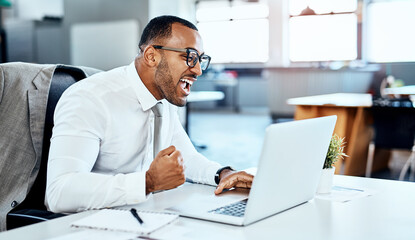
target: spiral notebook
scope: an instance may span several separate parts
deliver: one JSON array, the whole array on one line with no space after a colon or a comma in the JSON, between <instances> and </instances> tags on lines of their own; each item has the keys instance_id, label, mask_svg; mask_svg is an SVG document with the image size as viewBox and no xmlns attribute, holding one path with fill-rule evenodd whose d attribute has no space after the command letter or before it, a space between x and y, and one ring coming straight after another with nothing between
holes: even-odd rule
<instances>
[{"instance_id":1,"label":"spiral notebook","mask_svg":"<svg viewBox=\"0 0 415 240\"><path fill-rule=\"evenodd\" d=\"M143 224L140 224L130 211L126 210L112 209L103 209L98 212L86 217L76 221L71 224L72 227L113 231L126 232L135 233L141 235L145 235L149 234L166 225L172 222L178 218L178 215L174 214L166 213L143 211L138 210L137 212L142 220L143 220Z\"/></svg>"}]
</instances>

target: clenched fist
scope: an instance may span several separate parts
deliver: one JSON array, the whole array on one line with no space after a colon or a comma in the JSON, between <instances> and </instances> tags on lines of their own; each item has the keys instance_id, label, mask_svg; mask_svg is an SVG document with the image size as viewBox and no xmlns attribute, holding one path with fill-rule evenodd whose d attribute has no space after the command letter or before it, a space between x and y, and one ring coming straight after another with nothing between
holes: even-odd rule
<instances>
[{"instance_id":1,"label":"clenched fist","mask_svg":"<svg viewBox=\"0 0 415 240\"><path fill-rule=\"evenodd\" d=\"M183 158L180 152L173 146L171 146L159 152L146 173L146 194L148 194L155 191L172 189L181 185L185 182Z\"/></svg>"}]
</instances>

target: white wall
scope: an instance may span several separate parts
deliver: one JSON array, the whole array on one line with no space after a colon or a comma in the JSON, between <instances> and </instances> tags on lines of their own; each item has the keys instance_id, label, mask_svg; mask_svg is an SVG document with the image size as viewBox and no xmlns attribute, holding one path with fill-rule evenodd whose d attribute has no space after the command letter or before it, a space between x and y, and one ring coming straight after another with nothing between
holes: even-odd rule
<instances>
[{"instance_id":1,"label":"white wall","mask_svg":"<svg viewBox=\"0 0 415 240\"><path fill-rule=\"evenodd\" d=\"M117 56L117 60L112 63L108 62L104 62L94 65L94 67L105 70L119 66L121 62L125 62L123 65L130 63L138 52L138 45L142 30L149 20L149 0L64 0L64 11L65 16L63 20L64 47L65 63L74 64L85 62L79 59L79 52L75 54L72 43L73 37L70 33L75 25L88 26L88 24L99 25L101 30L103 28L109 30L113 25L123 21L136 21L137 25L137 29L128 32L124 31L121 35L117 35L115 30L108 32L110 39L100 39L100 35L95 35L96 44L102 44L109 41L114 41L114 46L119 46L128 41L128 46L121 49L130 49L128 53L123 54L123 56ZM92 48L96 51L100 49L102 52L106 52L109 56L116 53L108 53L108 47L92 45L94 40L90 34L88 40ZM136 42L133 47L132 41Z\"/></svg>"},{"instance_id":2,"label":"white wall","mask_svg":"<svg viewBox=\"0 0 415 240\"><path fill-rule=\"evenodd\" d=\"M138 52L138 44L141 31L137 20L133 19L128 20L90 23L83 23L73 24L70 29L70 35L71 49L70 53L71 57L71 64L81 66L85 66L97 68L103 70L109 70L116 67L130 64Z\"/></svg>"},{"instance_id":3,"label":"white wall","mask_svg":"<svg viewBox=\"0 0 415 240\"><path fill-rule=\"evenodd\" d=\"M291 116L294 114L295 106L287 105L286 101L290 98L301 97L333 93L367 93L373 77L373 71L365 71L343 70L336 71L306 68L274 68L272 69L267 69L266 74L268 81L268 101L271 114L277 116Z\"/></svg>"}]
</instances>

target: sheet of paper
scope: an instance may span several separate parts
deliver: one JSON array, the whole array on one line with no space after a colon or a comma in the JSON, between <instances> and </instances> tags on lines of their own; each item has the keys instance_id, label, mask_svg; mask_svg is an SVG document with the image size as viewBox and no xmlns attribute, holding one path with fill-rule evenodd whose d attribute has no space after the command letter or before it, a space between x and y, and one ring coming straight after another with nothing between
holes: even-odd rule
<instances>
[{"instance_id":1,"label":"sheet of paper","mask_svg":"<svg viewBox=\"0 0 415 240\"><path fill-rule=\"evenodd\" d=\"M333 186L332 188L332 192L327 194L316 194L315 198L318 199L333 201L338 202L347 202L356 199L369 196L375 194L375 191L368 189L359 188L342 186Z\"/></svg>"},{"instance_id":2,"label":"sheet of paper","mask_svg":"<svg viewBox=\"0 0 415 240\"><path fill-rule=\"evenodd\" d=\"M114 231L135 233L141 235L146 235L178 219L178 215L174 214L144 211L138 211L139 216L143 220L143 224L140 224L134 216L127 210L107 209L103 209L91 215L76 221L71 224L74 227L80 228L95 229L103 230L108 231Z\"/></svg>"}]
</instances>

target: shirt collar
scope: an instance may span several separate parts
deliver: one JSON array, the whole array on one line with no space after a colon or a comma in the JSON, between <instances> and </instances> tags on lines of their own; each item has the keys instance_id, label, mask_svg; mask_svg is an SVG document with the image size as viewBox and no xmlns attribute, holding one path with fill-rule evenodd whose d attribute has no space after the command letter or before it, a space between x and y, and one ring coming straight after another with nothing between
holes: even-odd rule
<instances>
[{"instance_id":1,"label":"shirt collar","mask_svg":"<svg viewBox=\"0 0 415 240\"><path fill-rule=\"evenodd\" d=\"M138 100L141 105L143 111L147 111L148 110L159 102L150 92L146 87L139 76L137 70L136 70L134 61L128 66L127 67L127 75L131 85L136 95Z\"/></svg>"}]
</instances>

